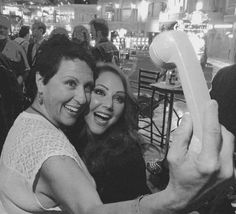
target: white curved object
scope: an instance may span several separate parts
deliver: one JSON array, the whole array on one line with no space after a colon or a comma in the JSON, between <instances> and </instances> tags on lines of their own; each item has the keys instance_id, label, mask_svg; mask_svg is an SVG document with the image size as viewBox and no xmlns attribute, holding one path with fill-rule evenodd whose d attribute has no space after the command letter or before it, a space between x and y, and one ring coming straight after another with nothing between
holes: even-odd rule
<instances>
[{"instance_id":1,"label":"white curved object","mask_svg":"<svg viewBox=\"0 0 236 214\"><path fill-rule=\"evenodd\" d=\"M191 144L194 150L199 152L201 148L201 144L199 143L195 144L193 141L197 141L202 140L203 124L203 112L205 105L210 99L210 97L206 83L200 63L197 58L196 54L192 45L186 33L181 31L177 31L176 30L163 32L156 36L150 46L149 51L150 56L154 63L158 66L162 66L163 62L168 63L174 63L177 67L180 79L185 97L187 103L188 109L191 115L193 122L193 134L195 138L192 142Z\"/></svg>"}]
</instances>

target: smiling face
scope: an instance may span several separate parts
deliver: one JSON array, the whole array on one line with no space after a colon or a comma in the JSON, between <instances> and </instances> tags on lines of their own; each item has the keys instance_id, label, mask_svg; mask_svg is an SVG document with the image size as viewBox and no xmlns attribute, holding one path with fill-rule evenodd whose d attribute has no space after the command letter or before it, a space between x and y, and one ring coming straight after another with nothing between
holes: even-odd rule
<instances>
[{"instance_id":1,"label":"smiling face","mask_svg":"<svg viewBox=\"0 0 236 214\"><path fill-rule=\"evenodd\" d=\"M45 116L55 125L59 127L68 126L73 125L80 114L83 113L88 104L90 100L91 92L92 87L93 89L93 75L92 71L89 67L85 62L78 59L72 60L68 60L62 59L61 63L57 72L49 81L45 86L43 83L43 78L37 73L36 77L38 92L43 94L43 104L41 109Z\"/></svg>"},{"instance_id":2,"label":"smiling face","mask_svg":"<svg viewBox=\"0 0 236 214\"><path fill-rule=\"evenodd\" d=\"M104 71L99 74L99 76L95 82L95 87L92 93L90 105L90 112L86 115L85 120L89 128L92 133L98 135L102 134L111 126L118 121L122 114L125 106L125 90L122 81L118 75L109 71Z\"/></svg>"}]
</instances>

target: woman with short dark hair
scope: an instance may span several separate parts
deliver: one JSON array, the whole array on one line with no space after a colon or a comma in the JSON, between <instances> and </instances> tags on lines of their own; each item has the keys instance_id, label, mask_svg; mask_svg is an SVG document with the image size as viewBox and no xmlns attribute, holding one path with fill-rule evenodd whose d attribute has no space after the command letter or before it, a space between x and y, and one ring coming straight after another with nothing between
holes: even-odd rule
<instances>
[{"instance_id":1,"label":"woman with short dark hair","mask_svg":"<svg viewBox=\"0 0 236 214\"><path fill-rule=\"evenodd\" d=\"M217 117L217 105L211 101L207 107L206 122L206 128L203 134L202 151L198 154L188 150L192 132L192 124L190 119L186 118L178 130L176 139L169 151L168 158L170 165L170 181L166 189L160 192L145 196L141 196L136 199L117 203L103 204L96 190L96 184L73 146L63 132L72 126L80 116L85 116L94 84L93 71L93 60L86 50L72 42L64 36L59 38L54 36L43 44L40 48L35 63L35 78L36 88L33 102L30 107L20 114L16 119L8 134L2 150L0 161L0 213L19 213L23 214L36 213L43 213L94 214L99 213L103 214L114 213L143 213L147 214L156 213L183 213L193 209L203 203L206 197L211 196L210 192L215 194L215 187L226 187L233 177L232 151L232 135L223 128L221 132Z\"/></svg>"}]
</instances>

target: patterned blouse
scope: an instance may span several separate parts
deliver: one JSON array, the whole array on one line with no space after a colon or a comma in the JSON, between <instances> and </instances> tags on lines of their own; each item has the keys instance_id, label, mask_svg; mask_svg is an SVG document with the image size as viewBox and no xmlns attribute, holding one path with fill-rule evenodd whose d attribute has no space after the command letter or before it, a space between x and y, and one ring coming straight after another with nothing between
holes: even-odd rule
<instances>
[{"instance_id":1,"label":"patterned blouse","mask_svg":"<svg viewBox=\"0 0 236 214\"><path fill-rule=\"evenodd\" d=\"M53 126L51 123L41 116L32 113L22 112L17 118L9 132L4 145L3 148L0 161L0 214L9 214L13 213L24 214L40 212L38 213L63 213L59 206L47 209L41 205L33 189L33 184L38 173L42 165L49 157L61 155L62 156L67 156L75 160L78 165L84 172L95 188L95 184L93 179L88 172L83 162L74 148L70 143L62 131Z\"/></svg>"}]
</instances>

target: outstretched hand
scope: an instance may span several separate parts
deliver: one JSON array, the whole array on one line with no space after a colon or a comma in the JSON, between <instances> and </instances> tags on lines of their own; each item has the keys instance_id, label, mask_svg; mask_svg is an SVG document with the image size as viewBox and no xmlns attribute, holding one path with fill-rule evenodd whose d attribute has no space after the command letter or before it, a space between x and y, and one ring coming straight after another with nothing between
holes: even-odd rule
<instances>
[{"instance_id":1,"label":"outstretched hand","mask_svg":"<svg viewBox=\"0 0 236 214\"><path fill-rule=\"evenodd\" d=\"M196 152L190 149L190 144L192 137L192 122L189 114L184 116L180 126L177 129L173 138L174 139L169 151L167 158L169 163L170 175L170 180L166 190L172 194L176 195L176 203L179 208L186 207L186 212L199 207L213 199L217 192L229 187L234 181L234 168L233 163L234 141L234 136L221 125L219 124L218 117L218 104L213 100L211 100L206 107L203 135L201 151L200 152Z\"/></svg>"}]
</instances>

